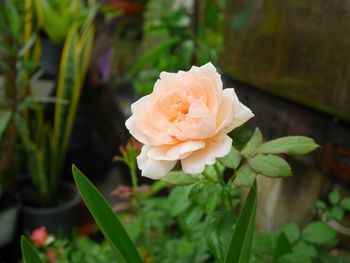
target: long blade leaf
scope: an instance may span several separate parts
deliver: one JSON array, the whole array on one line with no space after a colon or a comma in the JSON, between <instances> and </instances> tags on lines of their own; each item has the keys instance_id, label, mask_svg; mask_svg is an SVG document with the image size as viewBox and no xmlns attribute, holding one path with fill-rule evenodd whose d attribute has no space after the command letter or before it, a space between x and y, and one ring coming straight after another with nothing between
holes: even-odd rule
<instances>
[{"instance_id":1,"label":"long blade leaf","mask_svg":"<svg viewBox=\"0 0 350 263\"><path fill-rule=\"evenodd\" d=\"M2 111L4 112L0 112L0 143L1 141L1 140L6 129L10 121L12 115L11 111Z\"/></svg>"},{"instance_id":2,"label":"long blade leaf","mask_svg":"<svg viewBox=\"0 0 350 263\"><path fill-rule=\"evenodd\" d=\"M94 37L94 26L92 25L86 29L80 38L77 43L76 52L76 59L78 76L75 80L74 85L71 96L71 102L69 110L67 114L67 118L64 132L63 143L62 149L60 153L62 157L61 160L61 165L63 165L64 160L64 156L69 143L75 120L77 110L83 85L87 70L89 65L92 48Z\"/></svg>"},{"instance_id":3,"label":"long blade leaf","mask_svg":"<svg viewBox=\"0 0 350 263\"><path fill-rule=\"evenodd\" d=\"M143 263L138 253L136 248L129 237L124 228L111 208L105 199L101 194L85 176L73 165L72 170L75 181L82 198L93 216L97 224L105 237L110 243L115 252L117 261L121 263Z\"/></svg>"},{"instance_id":4,"label":"long blade leaf","mask_svg":"<svg viewBox=\"0 0 350 263\"><path fill-rule=\"evenodd\" d=\"M25 263L43 263L43 262L40 258L36 250L24 235L21 238L21 247L22 253L24 260Z\"/></svg>"},{"instance_id":5,"label":"long blade leaf","mask_svg":"<svg viewBox=\"0 0 350 263\"><path fill-rule=\"evenodd\" d=\"M80 38L78 43L79 55L79 60L80 72L81 82L83 82L85 78L85 76L89 66L90 58L92 50L94 39L95 29L93 25L89 25L86 29L82 34L81 38Z\"/></svg>"},{"instance_id":6,"label":"long blade leaf","mask_svg":"<svg viewBox=\"0 0 350 263\"><path fill-rule=\"evenodd\" d=\"M291 246L289 242L287 237L284 232L281 232L278 237L276 249L275 249L273 257L273 261L274 263L278 262L278 259L282 257L284 255L288 253L292 252Z\"/></svg>"},{"instance_id":7,"label":"long blade leaf","mask_svg":"<svg viewBox=\"0 0 350 263\"><path fill-rule=\"evenodd\" d=\"M226 256L225 263L245 263L249 262L255 225L256 210L257 202L257 186L255 182L248 195L247 199L241 212L239 216L238 221L229 246L229 249Z\"/></svg>"},{"instance_id":8,"label":"long blade leaf","mask_svg":"<svg viewBox=\"0 0 350 263\"><path fill-rule=\"evenodd\" d=\"M78 63L77 48L78 38L77 34L75 30L71 30L66 39L61 59L57 90L56 94L56 98L60 100L65 100L69 101L69 105L55 104L55 115L53 144L57 155L56 158L58 163L55 169L60 168L63 161L63 157L65 152L67 139L65 135L67 128L67 123L70 110L71 112L72 103L72 99L74 95L74 92L77 92L76 87L78 77ZM61 171L57 171L58 174Z\"/></svg>"}]
</instances>

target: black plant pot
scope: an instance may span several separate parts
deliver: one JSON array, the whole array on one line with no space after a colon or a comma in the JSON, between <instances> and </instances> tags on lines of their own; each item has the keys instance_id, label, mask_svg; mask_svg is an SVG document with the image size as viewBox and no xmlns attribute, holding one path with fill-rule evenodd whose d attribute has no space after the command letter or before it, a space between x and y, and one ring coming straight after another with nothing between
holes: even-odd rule
<instances>
[{"instance_id":1,"label":"black plant pot","mask_svg":"<svg viewBox=\"0 0 350 263\"><path fill-rule=\"evenodd\" d=\"M58 75L60 64L61 56L63 48L63 44L60 44L54 43L49 39L45 38L47 37L42 36L41 39L42 49L41 56L41 60L40 62L42 70L48 75L52 77L56 77Z\"/></svg>"},{"instance_id":2,"label":"black plant pot","mask_svg":"<svg viewBox=\"0 0 350 263\"><path fill-rule=\"evenodd\" d=\"M45 226L48 233L66 237L71 236L73 228L76 224L77 212L81 198L74 184L70 182L61 182L58 191L59 194L58 199L62 200L57 205L49 207L42 207L34 206L32 202L28 202L28 197L35 196L35 189L32 187L26 187L22 192L23 203L22 212L22 221L24 232L29 233L38 227Z\"/></svg>"},{"instance_id":3,"label":"black plant pot","mask_svg":"<svg viewBox=\"0 0 350 263\"><path fill-rule=\"evenodd\" d=\"M18 196L14 195L4 195L0 200L0 247L4 246L8 244L12 241L15 236L16 233L17 219L20 208L20 204Z\"/></svg>"},{"instance_id":4,"label":"black plant pot","mask_svg":"<svg viewBox=\"0 0 350 263\"><path fill-rule=\"evenodd\" d=\"M19 262L19 245L18 247L19 242L17 236L18 236L17 227L18 216L20 209L20 200L17 194L10 194L9 195L5 195L0 198L0 262Z\"/></svg>"}]
</instances>

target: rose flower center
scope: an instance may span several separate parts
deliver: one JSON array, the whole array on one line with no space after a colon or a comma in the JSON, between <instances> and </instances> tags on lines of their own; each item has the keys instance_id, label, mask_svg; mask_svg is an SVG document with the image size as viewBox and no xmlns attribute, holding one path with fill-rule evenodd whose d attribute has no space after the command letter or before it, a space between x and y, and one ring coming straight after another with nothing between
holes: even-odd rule
<instances>
[{"instance_id":1,"label":"rose flower center","mask_svg":"<svg viewBox=\"0 0 350 263\"><path fill-rule=\"evenodd\" d=\"M163 94L166 96L162 96L159 101L159 105L162 110L162 111L166 116L170 123L181 119L187 114L188 114L191 101L191 96L189 96L183 92L177 92L179 91L175 92L170 92L167 94Z\"/></svg>"}]
</instances>

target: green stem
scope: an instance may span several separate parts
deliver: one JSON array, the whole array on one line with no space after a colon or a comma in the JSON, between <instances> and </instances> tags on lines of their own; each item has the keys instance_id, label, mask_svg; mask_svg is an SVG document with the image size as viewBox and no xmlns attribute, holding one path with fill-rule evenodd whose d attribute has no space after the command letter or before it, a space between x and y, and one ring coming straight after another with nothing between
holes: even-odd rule
<instances>
[{"instance_id":1,"label":"green stem","mask_svg":"<svg viewBox=\"0 0 350 263\"><path fill-rule=\"evenodd\" d=\"M129 168L131 176L131 181L134 194L137 195L138 180L137 177L136 165L135 161L131 161L131 163L128 163Z\"/></svg>"},{"instance_id":2,"label":"green stem","mask_svg":"<svg viewBox=\"0 0 350 263\"><path fill-rule=\"evenodd\" d=\"M215 184L219 182L217 180L213 180L213 178L204 171L203 170L202 174L209 182Z\"/></svg>"},{"instance_id":3,"label":"green stem","mask_svg":"<svg viewBox=\"0 0 350 263\"><path fill-rule=\"evenodd\" d=\"M130 172L131 178L133 198L134 200L136 211L141 221L141 233L143 233L145 244L147 251L149 251L152 258L153 258L153 252L150 240L149 239L149 233L146 233L146 222L145 217L142 206L141 198L138 192L137 193L138 185L137 171L136 164L136 160L130 160L130 161L126 163L128 164Z\"/></svg>"},{"instance_id":4,"label":"green stem","mask_svg":"<svg viewBox=\"0 0 350 263\"><path fill-rule=\"evenodd\" d=\"M221 173L217 163L215 163L214 166L215 171L217 175L218 180L223 189L227 189L225 188L229 185L227 185L224 180L224 176L223 173ZM231 194L225 190L224 190L223 194L225 195L229 209L231 210L229 211L233 211L234 208L231 197Z\"/></svg>"},{"instance_id":5,"label":"green stem","mask_svg":"<svg viewBox=\"0 0 350 263\"><path fill-rule=\"evenodd\" d=\"M222 186L226 185L225 184L224 178L223 177L223 173L221 173L219 168L217 162L214 164L214 168L217 175L219 181Z\"/></svg>"}]
</instances>

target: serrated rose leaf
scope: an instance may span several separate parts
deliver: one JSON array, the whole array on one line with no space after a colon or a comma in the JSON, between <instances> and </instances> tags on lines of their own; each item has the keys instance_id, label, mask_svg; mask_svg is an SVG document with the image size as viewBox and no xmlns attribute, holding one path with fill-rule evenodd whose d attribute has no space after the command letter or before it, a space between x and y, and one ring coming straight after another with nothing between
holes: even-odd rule
<instances>
[{"instance_id":1,"label":"serrated rose leaf","mask_svg":"<svg viewBox=\"0 0 350 263\"><path fill-rule=\"evenodd\" d=\"M280 157L273 155L267 155L259 154L254 157L253 158L248 160L249 164L253 170L259 174L269 177L285 177L290 176L292 175L291 168L287 162L283 159Z\"/></svg>"}]
</instances>

